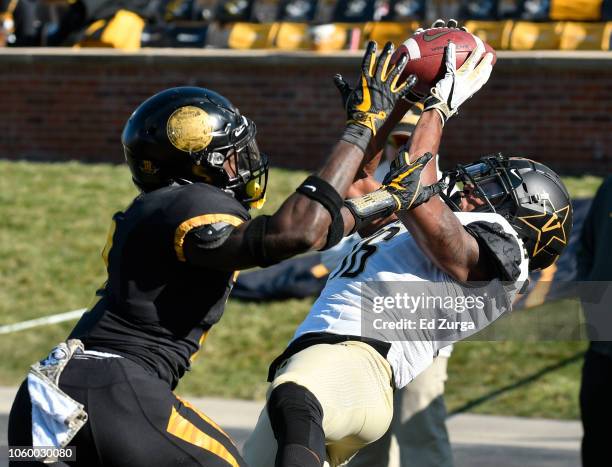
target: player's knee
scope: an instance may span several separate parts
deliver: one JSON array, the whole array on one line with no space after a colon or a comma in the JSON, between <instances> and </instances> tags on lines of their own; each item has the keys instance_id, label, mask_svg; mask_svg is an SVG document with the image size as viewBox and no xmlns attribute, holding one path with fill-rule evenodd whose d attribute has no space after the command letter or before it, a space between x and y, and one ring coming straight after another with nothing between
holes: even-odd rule
<instances>
[{"instance_id":1,"label":"player's knee","mask_svg":"<svg viewBox=\"0 0 612 467\"><path fill-rule=\"evenodd\" d=\"M313 393L306 388L291 382L278 385L271 393L268 401L267 408L271 424L275 437L280 444L297 444L308 447L318 453L325 444L322 426L323 412L321 405Z\"/></svg>"}]
</instances>

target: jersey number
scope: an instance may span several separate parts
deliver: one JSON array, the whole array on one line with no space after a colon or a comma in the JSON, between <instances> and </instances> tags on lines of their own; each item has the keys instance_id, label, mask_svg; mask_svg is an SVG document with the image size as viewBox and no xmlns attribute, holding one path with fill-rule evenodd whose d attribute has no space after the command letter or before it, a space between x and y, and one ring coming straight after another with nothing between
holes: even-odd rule
<instances>
[{"instance_id":1,"label":"jersey number","mask_svg":"<svg viewBox=\"0 0 612 467\"><path fill-rule=\"evenodd\" d=\"M385 229L381 230L361 243L356 246L350 254L345 257L337 273L332 277L353 278L361 274L364 270L368 259L376 252L377 244L372 243L376 241L387 241L393 238L400 231L400 227L396 226L392 226Z\"/></svg>"}]
</instances>

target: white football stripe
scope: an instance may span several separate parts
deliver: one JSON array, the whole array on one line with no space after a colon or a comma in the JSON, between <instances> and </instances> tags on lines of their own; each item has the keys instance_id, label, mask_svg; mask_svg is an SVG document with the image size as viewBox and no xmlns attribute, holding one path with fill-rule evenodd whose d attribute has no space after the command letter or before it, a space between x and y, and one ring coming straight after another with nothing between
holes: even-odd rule
<instances>
[{"instance_id":1,"label":"white football stripe","mask_svg":"<svg viewBox=\"0 0 612 467\"><path fill-rule=\"evenodd\" d=\"M420 50L418 45L416 41L412 38L408 38L404 43L408 50L408 55L409 60L411 60L421 58Z\"/></svg>"},{"instance_id":2,"label":"white football stripe","mask_svg":"<svg viewBox=\"0 0 612 467\"><path fill-rule=\"evenodd\" d=\"M485 47L483 41L477 36L473 34L472 35L476 43L476 47L477 47L481 46L483 51L484 49L485 51Z\"/></svg>"}]
</instances>

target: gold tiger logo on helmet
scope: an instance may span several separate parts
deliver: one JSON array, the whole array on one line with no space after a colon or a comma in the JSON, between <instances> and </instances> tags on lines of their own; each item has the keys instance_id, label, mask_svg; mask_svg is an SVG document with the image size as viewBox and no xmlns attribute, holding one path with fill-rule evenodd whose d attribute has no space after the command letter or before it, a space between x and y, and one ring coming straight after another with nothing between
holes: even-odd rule
<instances>
[{"instance_id":1,"label":"gold tiger logo on helmet","mask_svg":"<svg viewBox=\"0 0 612 467\"><path fill-rule=\"evenodd\" d=\"M194 106L184 106L174 111L167 121L167 134L169 139L173 146L182 151L192 153L201 151L209 145L213 138L213 128L210 116L201 108Z\"/></svg>"}]
</instances>

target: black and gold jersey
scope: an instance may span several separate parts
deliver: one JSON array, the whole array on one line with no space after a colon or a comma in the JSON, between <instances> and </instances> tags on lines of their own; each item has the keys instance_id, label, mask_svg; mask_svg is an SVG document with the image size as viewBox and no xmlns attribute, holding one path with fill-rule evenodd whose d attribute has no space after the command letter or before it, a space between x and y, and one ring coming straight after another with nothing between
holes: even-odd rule
<instances>
[{"instance_id":1,"label":"black and gold jersey","mask_svg":"<svg viewBox=\"0 0 612 467\"><path fill-rule=\"evenodd\" d=\"M98 294L100 299L78 322L70 337L81 339L87 349L110 352L129 358L155 373L174 387L187 369L209 330L220 318L233 284L234 272L215 270L214 263L207 267L190 264L186 259L183 247L185 237L191 232L226 232L225 226L236 226L250 219L247 210L231 196L218 188L201 183L166 187L138 196L126 210L115 214L103 256L107 264L108 280Z\"/></svg>"}]
</instances>

